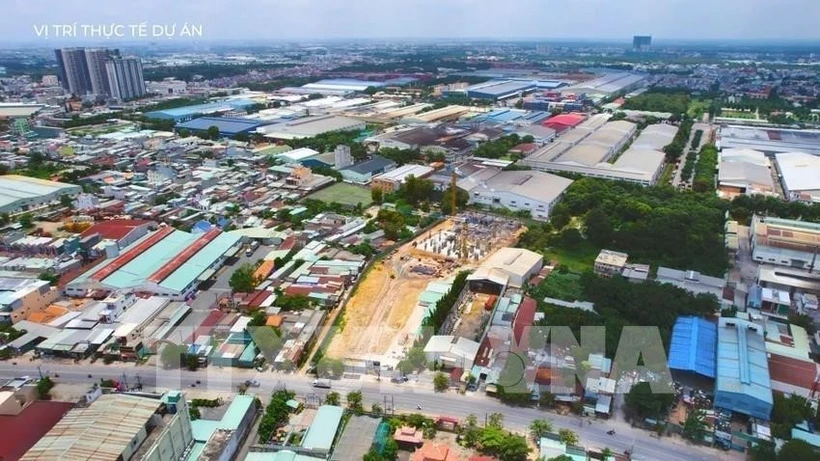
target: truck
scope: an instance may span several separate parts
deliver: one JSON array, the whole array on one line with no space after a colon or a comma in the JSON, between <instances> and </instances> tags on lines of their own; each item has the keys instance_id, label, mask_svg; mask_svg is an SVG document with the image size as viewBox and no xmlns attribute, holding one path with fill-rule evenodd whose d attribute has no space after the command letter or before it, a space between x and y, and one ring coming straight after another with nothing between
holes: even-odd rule
<instances>
[{"instance_id":1,"label":"truck","mask_svg":"<svg viewBox=\"0 0 820 461\"><path fill-rule=\"evenodd\" d=\"M312 386L316 388L320 388L329 389L331 388L331 383L329 380L325 379L317 379L313 381L312 382Z\"/></svg>"}]
</instances>

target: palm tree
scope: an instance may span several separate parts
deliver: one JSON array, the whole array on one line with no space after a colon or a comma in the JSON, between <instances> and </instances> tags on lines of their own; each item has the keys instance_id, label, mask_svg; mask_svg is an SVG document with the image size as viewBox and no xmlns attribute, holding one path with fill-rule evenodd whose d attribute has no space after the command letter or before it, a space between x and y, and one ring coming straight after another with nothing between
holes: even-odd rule
<instances>
[{"instance_id":1,"label":"palm tree","mask_svg":"<svg viewBox=\"0 0 820 461\"><path fill-rule=\"evenodd\" d=\"M544 435L553 431L553 425L551 421L546 419L533 420L529 427L530 433L534 440L537 441L541 439Z\"/></svg>"},{"instance_id":2,"label":"palm tree","mask_svg":"<svg viewBox=\"0 0 820 461\"><path fill-rule=\"evenodd\" d=\"M326 395L325 402L326 405L330 405L339 406L340 402L340 394L337 392L330 392Z\"/></svg>"}]
</instances>

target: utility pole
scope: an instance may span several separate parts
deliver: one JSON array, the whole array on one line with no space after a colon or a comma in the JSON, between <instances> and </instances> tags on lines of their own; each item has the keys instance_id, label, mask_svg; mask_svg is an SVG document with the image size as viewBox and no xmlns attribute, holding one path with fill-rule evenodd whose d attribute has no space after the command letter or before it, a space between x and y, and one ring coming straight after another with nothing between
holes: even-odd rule
<instances>
[{"instance_id":1,"label":"utility pole","mask_svg":"<svg viewBox=\"0 0 820 461\"><path fill-rule=\"evenodd\" d=\"M142 387L141 380L139 374L136 374L135 379L136 377L137 385L137 389L141 391L142 391Z\"/></svg>"},{"instance_id":2,"label":"utility pole","mask_svg":"<svg viewBox=\"0 0 820 461\"><path fill-rule=\"evenodd\" d=\"M127 381L127 377L125 373L124 372L122 376L123 378L123 382L126 390L128 390L129 389Z\"/></svg>"},{"instance_id":3,"label":"utility pole","mask_svg":"<svg viewBox=\"0 0 820 461\"><path fill-rule=\"evenodd\" d=\"M40 379L40 380L44 379L43 373L39 364L37 367L37 368Z\"/></svg>"}]
</instances>

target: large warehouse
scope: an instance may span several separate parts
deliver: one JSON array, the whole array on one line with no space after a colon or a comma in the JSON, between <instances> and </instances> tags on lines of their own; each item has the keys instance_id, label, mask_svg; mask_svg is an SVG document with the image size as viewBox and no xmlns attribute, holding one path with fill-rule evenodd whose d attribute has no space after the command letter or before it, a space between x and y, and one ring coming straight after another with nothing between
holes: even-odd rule
<instances>
[{"instance_id":1,"label":"large warehouse","mask_svg":"<svg viewBox=\"0 0 820 461\"><path fill-rule=\"evenodd\" d=\"M527 170L523 171L505 171L495 168L489 167L480 170L458 182L458 187L468 192L469 196L469 203L477 203L488 206L503 207L515 211L529 211L533 219L542 220L548 220L551 210L573 181L569 179L543 172Z\"/></svg>"},{"instance_id":2,"label":"large warehouse","mask_svg":"<svg viewBox=\"0 0 820 461\"><path fill-rule=\"evenodd\" d=\"M715 323L698 317L679 317L673 328L668 360L670 369L680 371L697 374L713 380L716 376L716 360L717 327Z\"/></svg>"},{"instance_id":3,"label":"large warehouse","mask_svg":"<svg viewBox=\"0 0 820 461\"><path fill-rule=\"evenodd\" d=\"M366 129L366 123L362 121L347 117L327 115L323 116L307 117L266 126L258 128L256 132L261 134L268 138L284 140L298 139L314 137L324 133L340 131L358 131Z\"/></svg>"},{"instance_id":4,"label":"large warehouse","mask_svg":"<svg viewBox=\"0 0 820 461\"><path fill-rule=\"evenodd\" d=\"M168 227L164 227L147 235L128 247L121 253L107 259L68 284L65 288L66 295L83 296L97 289L104 292L123 291L145 292L168 297L175 300L182 300L188 298L200 283L210 278L221 266L227 258L238 252L241 236L235 233L224 233L217 228L202 234L191 234Z\"/></svg>"},{"instance_id":5,"label":"large warehouse","mask_svg":"<svg viewBox=\"0 0 820 461\"><path fill-rule=\"evenodd\" d=\"M737 413L768 421L771 413L773 402L766 347L762 326L740 318L721 318L718 327L717 365L716 372L715 406Z\"/></svg>"},{"instance_id":6,"label":"large warehouse","mask_svg":"<svg viewBox=\"0 0 820 461\"><path fill-rule=\"evenodd\" d=\"M229 112L237 110L242 110L254 105L255 101L243 99L235 99L223 101L194 105L148 112L144 114L147 118L173 120L176 122L186 121L202 115L215 114Z\"/></svg>"},{"instance_id":7,"label":"large warehouse","mask_svg":"<svg viewBox=\"0 0 820 461\"><path fill-rule=\"evenodd\" d=\"M537 170L574 173L592 177L633 182L646 186L655 184L662 172L665 156L661 149L671 142L677 131L677 126L664 124L651 125L642 131L627 150L622 153L614 162L610 163L611 158L624 148L637 130L636 124L625 121L606 122L607 115L599 115L590 118L572 129L567 130L552 143L537 150L519 163Z\"/></svg>"},{"instance_id":8,"label":"large warehouse","mask_svg":"<svg viewBox=\"0 0 820 461\"><path fill-rule=\"evenodd\" d=\"M788 153L779 153L774 156L786 199L810 202L820 202L820 157L802 152L792 152Z\"/></svg>"},{"instance_id":9,"label":"large warehouse","mask_svg":"<svg viewBox=\"0 0 820 461\"><path fill-rule=\"evenodd\" d=\"M471 98L497 100L501 100L516 96L520 96L527 92L535 90L536 86L535 82L518 81L508 80L493 80L488 82L482 83L468 87L466 91L467 96Z\"/></svg>"},{"instance_id":10,"label":"large warehouse","mask_svg":"<svg viewBox=\"0 0 820 461\"><path fill-rule=\"evenodd\" d=\"M635 89L646 79L645 75L629 73L612 73L581 83L560 89L562 94L575 93L581 93L605 97Z\"/></svg>"},{"instance_id":11,"label":"large warehouse","mask_svg":"<svg viewBox=\"0 0 820 461\"><path fill-rule=\"evenodd\" d=\"M58 203L63 194L74 197L82 192L82 188L76 185L16 175L2 175L0 179L0 213L11 213L28 210L51 203Z\"/></svg>"},{"instance_id":12,"label":"large warehouse","mask_svg":"<svg viewBox=\"0 0 820 461\"><path fill-rule=\"evenodd\" d=\"M220 136L231 137L241 133L248 134L260 127L271 123L267 122L240 118L214 117L200 117L177 125L174 130L186 129L194 133L204 133L208 131L211 126L218 127Z\"/></svg>"},{"instance_id":13,"label":"large warehouse","mask_svg":"<svg viewBox=\"0 0 820 461\"><path fill-rule=\"evenodd\" d=\"M803 152L815 155L820 155L820 130L808 130L773 128L764 128L730 125L721 128L718 133L717 146L722 149L731 148L744 148L758 150L768 153Z\"/></svg>"},{"instance_id":14,"label":"large warehouse","mask_svg":"<svg viewBox=\"0 0 820 461\"><path fill-rule=\"evenodd\" d=\"M816 256L820 249L820 224L796 220L791 220L754 215L750 226L752 259L757 262L803 269L817 268L818 262Z\"/></svg>"}]
</instances>

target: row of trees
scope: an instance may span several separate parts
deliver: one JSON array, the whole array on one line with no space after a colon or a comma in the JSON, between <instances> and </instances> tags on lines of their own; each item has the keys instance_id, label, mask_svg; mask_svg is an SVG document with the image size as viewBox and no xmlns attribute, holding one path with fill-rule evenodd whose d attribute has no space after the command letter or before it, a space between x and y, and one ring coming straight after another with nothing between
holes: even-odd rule
<instances>
[{"instance_id":1,"label":"row of trees","mask_svg":"<svg viewBox=\"0 0 820 461\"><path fill-rule=\"evenodd\" d=\"M432 313L422 321L422 327L428 327L435 335L440 330L467 283L466 279L470 271L461 271L456 276L450 289L436 304Z\"/></svg>"},{"instance_id":2,"label":"row of trees","mask_svg":"<svg viewBox=\"0 0 820 461\"><path fill-rule=\"evenodd\" d=\"M287 390L277 390L272 394L271 401L266 408L258 427L258 439L260 444L267 444L277 429L288 422L290 409L287 402L295 397L295 393Z\"/></svg>"},{"instance_id":3,"label":"row of trees","mask_svg":"<svg viewBox=\"0 0 820 461\"><path fill-rule=\"evenodd\" d=\"M699 147L703 134L703 130L697 129L695 133L692 140L691 147L689 147L693 150L695 150Z\"/></svg>"},{"instance_id":4,"label":"row of trees","mask_svg":"<svg viewBox=\"0 0 820 461\"><path fill-rule=\"evenodd\" d=\"M465 447L477 449L482 454L493 457L501 461L522 461L527 459L530 452L530 448L525 437L512 433L504 428L504 415L500 413L493 413L487 416L487 424L483 427L479 427L476 415L468 415L460 429L460 441ZM573 440L577 443L577 437Z\"/></svg>"},{"instance_id":5,"label":"row of trees","mask_svg":"<svg viewBox=\"0 0 820 461\"><path fill-rule=\"evenodd\" d=\"M740 195L733 199L730 205L730 212L733 218L742 223L748 223L753 214L757 214L777 217L787 219L797 219L810 222L820 222L820 206L796 201L785 201L775 197L759 195L745 195Z\"/></svg>"},{"instance_id":6,"label":"row of trees","mask_svg":"<svg viewBox=\"0 0 820 461\"><path fill-rule=\"evenodd\" d=\"M694 122L689 117L684 117L680 124L677 132L671 143L664 147L663 150L670 162L679 158L683 153L687 145L691 131Z\"/></svg>"},{"instance_id":7,"label":"row of trees","mask_svg":"<svg viewBox=\"0 0 820 461\"><path fill-rule=\"evenodd\" d=\"M716 147L711 144L706 144L701 148L695 168L695 172L692 187L695 192L714 192L715 188L715 181L714 177L718 161L718 152Z\"/></svg>"},{"instance_id":8,"label":"row of trees","mask_svg":"<svg viewBox=\"0 0 820 461\"><path fill-rule=\"evenodd\" d=\"M684 181L688 181L691 179L697 160L698 153L694 150L690 150L686 156L684 165L681 171L681 179Z\"/></svg>"}]
</instances>

